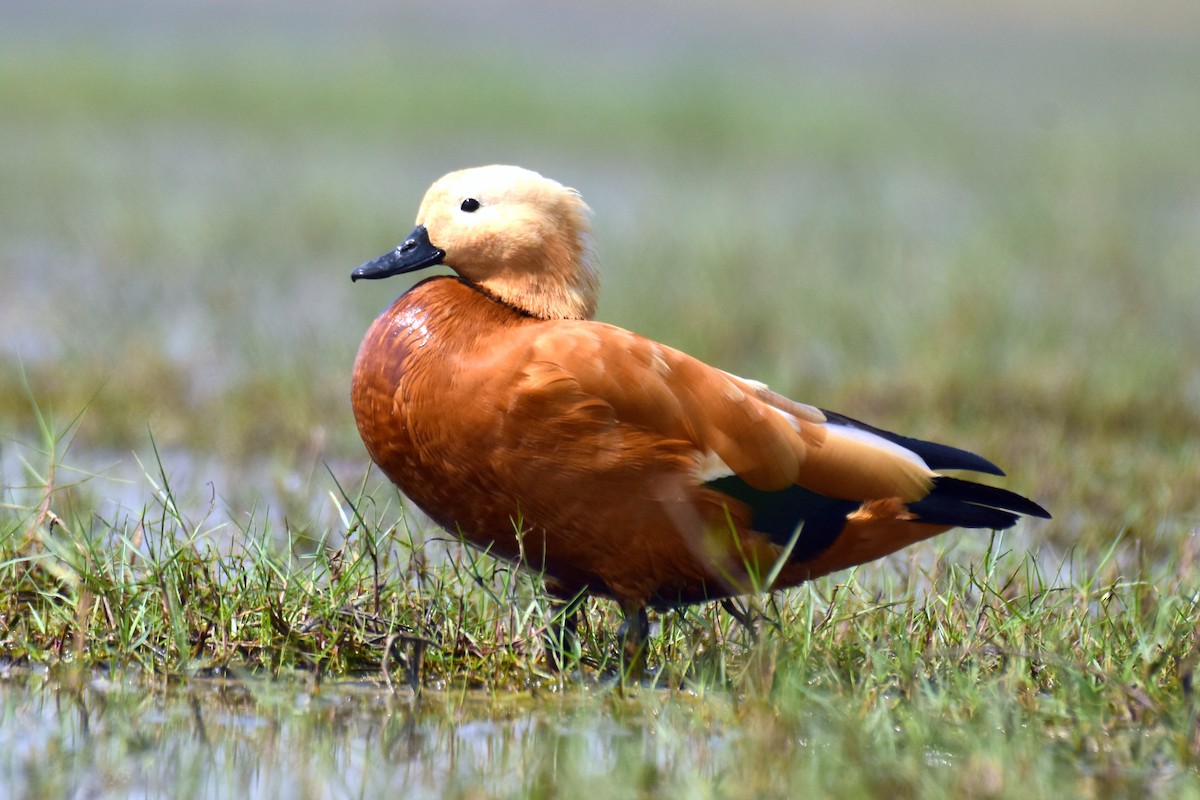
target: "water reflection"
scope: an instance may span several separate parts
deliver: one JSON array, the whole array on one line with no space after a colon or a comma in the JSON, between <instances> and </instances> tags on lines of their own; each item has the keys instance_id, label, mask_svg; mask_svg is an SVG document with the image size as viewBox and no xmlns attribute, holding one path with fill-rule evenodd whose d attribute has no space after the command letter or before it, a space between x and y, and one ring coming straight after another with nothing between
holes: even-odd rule
<instances>
[{"instance_id":1,"label":"water reflection","mask_svg":"<svg viewBox=\"0 0 1200 800\"><path fill-rule=\"evenodd\" d=\"M610 691L579 690L562 695L509 695L391 692L380 683L347 682L318 686L304 679L275 681L258 678L180 680L133 675L51 673L9 666L0 670L0 795L151 796L155 795L282 797L398 796L421 797L511 793L525 788L604 780L607 791L656 783L665 774L710 780L730 765L731 734L714 724L670 725L673 734L659 737L656 723L665 713L701 722L706 712L676 695L668 706L662 693L616 701Z\"/></svg>"}]
</instances>

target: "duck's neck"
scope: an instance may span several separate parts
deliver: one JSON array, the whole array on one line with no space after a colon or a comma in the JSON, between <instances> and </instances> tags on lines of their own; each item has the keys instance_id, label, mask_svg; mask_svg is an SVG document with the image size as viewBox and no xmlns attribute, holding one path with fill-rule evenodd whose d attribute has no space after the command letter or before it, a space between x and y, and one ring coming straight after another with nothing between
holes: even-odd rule
<instances>
[{"instance_id":1,"label":"duck's neck","mask_svg":"<svg viewBox=\"0 0 1200 800\"><path fill-rule=\"evenodd\" d=\"M573 245L542 252L539 263L530 265L518 264L489 276L479 283L482 288L501 301L535 317L543 319L591 319L595 315L599 289L599 278L594 255L586 236L573 241Z\"/></svg>"}]
</instances>

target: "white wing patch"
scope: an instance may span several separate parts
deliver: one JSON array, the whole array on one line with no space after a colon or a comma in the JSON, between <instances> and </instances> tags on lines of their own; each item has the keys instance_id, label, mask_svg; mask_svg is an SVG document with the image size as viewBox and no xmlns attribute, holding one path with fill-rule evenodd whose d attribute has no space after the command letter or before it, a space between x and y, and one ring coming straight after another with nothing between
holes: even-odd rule
<instances>
[{"instance_id":1,"label":"white wing patch","mask_svg":"<svg viewBox=\"0 0 1200 800\"><path fill-rule=\"evenodd\" d=\"M734 471L713 451L707 451L701 455L697 465L697 473L701 484L714 480L735 475Z\"/></svg>"},{"instance_id":2,"label":"white wing patch","mask_svg":"<svg viewBox=\"0 0 1200 800\"><path fill-rule=\"evenodd\" d=\"M827 423L826 427L829 435L851 440L882 450L907 460L929 471L927 463L916 453L896 443L865 430L834 423Z\"/></svg>"}]
</instances>

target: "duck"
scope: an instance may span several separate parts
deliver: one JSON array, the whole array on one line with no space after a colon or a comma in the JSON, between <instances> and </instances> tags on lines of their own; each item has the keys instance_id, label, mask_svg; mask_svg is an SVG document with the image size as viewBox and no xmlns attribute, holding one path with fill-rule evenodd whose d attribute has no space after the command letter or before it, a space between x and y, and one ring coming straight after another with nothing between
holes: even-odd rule
<instances>
[{"instance_id":1,"label":"duck","mask_svg":"<svg viewBox=\"0 0 1200 800\"><path fill-rule=\"evenodd\" d=\"M547 594L566 605L569 633L584 597L613 599L625 617L619 633L621 650L631 662L644 650L649 628L647 612L783 589L883 557L954 528L1008 530L1022 517L1050 518L1041 504L1006 489L947 474L950 470L1004 476L993 462L966 450L891 432L845 415L790 399L761 382L736 376L669 346L595 319L600 281L590 228L591 211L576 190L522 167L495 165L454 171L433 182L420 203L414 228L395 249L352 270L352 281L381 279L443 265L453 272L426 278L405 291L368 328L353 366L350 395L356 426L372 462L434 523L495 557L510 560L542 577Z\"/></svg>"}]
</instances>

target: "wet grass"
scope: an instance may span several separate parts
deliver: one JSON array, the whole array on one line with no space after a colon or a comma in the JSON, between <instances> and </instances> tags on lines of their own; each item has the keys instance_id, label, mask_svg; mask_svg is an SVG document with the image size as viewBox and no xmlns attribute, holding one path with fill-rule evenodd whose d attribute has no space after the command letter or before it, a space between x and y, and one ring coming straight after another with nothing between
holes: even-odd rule
<instances>
[{"instance_id":1,"label":"wet grass","mask_svg":"<svg viewBox=\"0 0 1200 800\"><path fill-rule=\"evenodd\" d=\"M204 27L179 7L164 17L11 14L0 57L0 529L0 771L11 794L344 795L553 796L583 785L596 796L1196 796L1196 532L1200 519L1200 149L1200 102L1190 10L1172 30L1093 19L1080 28L877 23L717 18L721 48L653 13L610 39L568 17L537 16L563 38L541 50L510 46L504 23L397 40L398 20L360 9L336 20L311 9L274 28L251 13L244 29ZM348 271L407 233L423 187L447 169L495 161L519 162L577 186L592 205L605 283L600 315L794 395L902 431L970 446L1010 469L1009 485L1044 502L1056 518L997 538L958 532L884 562L743 604L753 631L715 605L655 616L648 684L617 689L611 605L588 602L579 667L565 676L547 667L544 633L555 613L533 578L447 540L369 470L348 410L349 368L362 330L404 285L350 286Z\"/></svg>"},{"instance_id":2,"label":"wet grass","mask_svg":"<svg viewBox=\"0 0 1200 800\"><path fill-rule=\"evenodd\" d=\"M386 503L351 486L334 490L341 520L316 541L299 542L254 515L240 525L190 517L175 503L168 475L147 471L155 501L115 519L79 503L55 435L27 459L28 484L7 489L0 533L0 715L6 784L22 795L61 794L101 784L105 791L318 796L404 790L434 796L553 795L559 788L601 781L600 796L652 793L746 797L816 794L1016 797L1071 792L1087 796L1196 796L1200 738L1194 682L1200 657L1195 536L1180 532L1176 554L1168 560L1118 559L1119 538L1102 554L1072 554L1084 564L1054 564L1015 550L1003 535L981 540L978 559L926 552L822 580L783 595L743 600L748 627L716 605L655 615L647 679L638 685L621 682L612 635L619 621L608 602L586 604L580 661L564 674L551 667L545 635L555 610L529 576L422 529L395 497Z\"/></svg>"}]
</instances>

